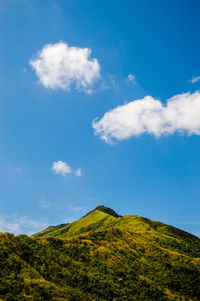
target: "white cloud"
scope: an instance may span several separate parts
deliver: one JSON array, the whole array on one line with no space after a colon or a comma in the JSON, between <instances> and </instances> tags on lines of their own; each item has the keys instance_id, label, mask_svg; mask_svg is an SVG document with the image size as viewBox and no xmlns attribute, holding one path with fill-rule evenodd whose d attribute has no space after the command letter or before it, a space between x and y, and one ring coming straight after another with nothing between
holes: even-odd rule
<instances>
[{"instance_id":1,"label":"white cloud","mask_svg":"<svg viewBox=\"0 0 200 301\"><path fill-rule=\"evenodd\" d=\"M194 83L199 82L200 80L200 76L195 76L197 77L193 77L193 78L189 80L189 82Z\"/></svg>"},{"instance_id":2,"label":"white cloud","mask_svg":"<svg viewBox=\"0 0 200 301\"><path fill-rule=\"evenodd\" d=\"M68 173L71 173L71 169L69 165L65 162L60 160L58 161L53 163L52 170L57 174L62 174L60 175L64 176Z\"/></svg>"},{"instance_id":3,"label":"white cloud","mask_svg":"<svg viewBox=\"0 0 200 301\"><path fill-rule=\"evenodd\" d=\"M67 44L63 42L60 42L55 44L49 44L44 46L41 51L38 52L35 59L30 60L31 65L35 71L40 81L44 87L52 89L56 89L60 88L68 92L73 84L78 90L83 90L90 94L92 90L91 91L91 87L97 78L98 79L100 76L100 66L96 58L90 59L91 50L87 48L71 47Z\"/></svg>"},{"instance_id":4,"label":"white cloud","mask_svg":"<svg viewBox=\"0 0 200 301\"><path fill-rule=\"evenodd\" d=\"M7 169L10 174L21 174L22 172L22 168L20 167L8 167L8 169Z\"/></svg>"},{"instance_id":5,"label":"white cloud","mask_svg":"<svg viewBox=\"0 0 200 301\"><path fill-rule=\"evenodd\" d=\"M87 211L87 207L83 206L68 206L68 209L71 211L80 211L84 212Z\"/></svg>"},{"instance_id":6,"label":"white cloud","mask_svg":"<svg viewBox=\"0 0 200 301\"><path fill-rule=\"evenodd\" d=\"M150 96L145 97L125 104L105 113L103 117L99 120L95 119L92 124L96 134L100 135L102 139L111 144L115 140L122 140L130 138L132 136L138 136L144 133L151 134L157 137L172 134L175 132L183 133L200 135L200 92L180 94L168 99L165 106L161 101Z\"/></svg>"},{"instance_id":7,"label":"white cloud","mask_svg":"<svg viewBox=\"0 0 200 301\"><path fill-rule=\"evenodd\" d=\"M39 204L42 209L46 209L52 207L52 204L48 201L47 201L44 199L42 199L39 203Z\"/></svg>"},{"instance_id":8,"label":"white cloud","mask_svg":"<svg viewBox=\"0 0 200 301\"><path fill-rule=\"evenodd\" d=\"M15 234L20 234L24 233L28 235L30 235L39 231L46 227L47 225L46 223L42 223L28 218L29 217L16 217L0 216L0 232L9 232Z\"/></svg>"},{"instance_id":9,"label":"white cloud","mask_svg":"<svg viewBox=\"0 0 200 301\"><path fill-rule=\"evenodd\" d=\"M129 82L130 82L134 85L138 84L137 83L136 78L136 76L132 74L129 74L126 79L128 83Z\"/></svg>"},{"instance_id":10,"label":"white cloud","mask_svg":"<svg viewBox=\"0 0 200 301\"><path fill-rule=\"evenodd\" d=\"M82 171L81 168L79 168L75 171L75 175L79 177L82 175Z\"/></svg>"},{"instance_id":11,"label":"white cloud","mask_svg":"<svg viewBox=\"0 0 200 301\"><path fill-rule=\"evenodd\" d=\"M74 175L80 177L82 175L82 171L81 168L77 168L79 169L73 171L71 168L66 162L60 160L58 161L53 163L52 168L53 171L57 174L62 174L60 175L64 176L68 173L69 174L73 172Z\"/></svg>"},{"instance_id":12,"label":"white cloud","mask_svg":"<svg viewBox=\"0 0 200 301\"><path fill-rule=\"evenodd\" d=\"M22 172L22 168L20 167L15 167L17 168L13 168L12 171L15 173L21 173Z\"/></svg>"}]
</instances>

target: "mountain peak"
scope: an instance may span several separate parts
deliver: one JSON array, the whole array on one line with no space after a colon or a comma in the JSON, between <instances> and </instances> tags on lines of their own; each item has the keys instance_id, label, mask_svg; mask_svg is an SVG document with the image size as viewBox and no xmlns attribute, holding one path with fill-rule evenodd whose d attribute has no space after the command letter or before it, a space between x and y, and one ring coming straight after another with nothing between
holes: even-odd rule
<instances>
[{"instance_id":1,"label":"mountain peak","mask_svg":"<svg viewBox=\"0 0 200 301\"><path fill-rule=\"evenodd\" d=\"M117 217L121 217L121 215L119 215L112 209L108 207L105 207L104 205L100 205L98 206L93 210L88 213L98 210L102 212L106 213L117 218Z\"/></svg>"},{"instance_id":2,"label":"mountain peak","mask_svg":"<svg viewBox=\"0 0 200 301\"><path fill-rule=\"evenodd\" d=\"M84 216L83 217L87 216L91 213L95 211L97 211L97 210L112 216L118 218L118 217L122 217L122 215L119 215L112 209L103 205L100 205L98 206L94 209L90 211Z\"/></svg>"}]
</instances>

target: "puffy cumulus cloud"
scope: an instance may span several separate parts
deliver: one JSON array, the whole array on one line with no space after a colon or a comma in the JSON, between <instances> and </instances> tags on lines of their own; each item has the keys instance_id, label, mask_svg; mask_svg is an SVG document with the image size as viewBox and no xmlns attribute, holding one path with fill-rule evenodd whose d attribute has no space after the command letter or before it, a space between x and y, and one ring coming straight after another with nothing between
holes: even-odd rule
<instances>
[{"instance_id":1,"label":"puffy cumulus cloud","mask_svg":"<svg viewBox=\"0 0 200 301\"><path fill-rule=\"evenodd\" d=\"M57 174L62 174L60 175L64 176L68 173L71 173L71 169L69 165L65 162L60 160L58 161L53 163L52 170Z\"/></svg>"},{"instance_id":2,"label":"puffy cumulus cloud","mask_svg":"<svg viewBox=\"0 0 200 301\"><path fill-rule=\"evenodd\" d=\"M145 133L147 134L151 134L157 137L164 135L169 135L175 132L200 135L200 92L191 93L186 93L177 95L167 100L166 105L164 105L161 101L150 96L145 97L125 104L105 113L103 117L99 120L95 119L92 124L96 134L102 136L100 137L108 143L112 143L115 139L120 141L129 138L132 136L138 136Z\"/></svg>"},{"instance_id":3,"label":"puffy cumulus cloud","mask_svg":"<svg viewBox=\"0 0 200 301\"><path fill-rule=\"evenodd\" d=\"M64 176L68 173L69 174L73 172L74 175L80 177L82 175L82 171L81 168L79 168L75 170L74 170L65 162L60 160L58 161L53 163L52 168L53 171L57 174L62 174L60 175Z\"/></svg>"},{"instance_id":4,"label":"puffy cumulus cloud","mask_svg":"<svg viewBox=\"0 0 200 301\"><path fill-rule=\"evenodd\" d=\"M60 88L64 90L69 91L73 84L79 90L83 90L88 93L91 93L91 87L95 80L100 77L100 66L96 58L90 59L91 50L87 48L70 47L65 42L60 42L55 44L49 44L44 46L41 51L38 52L35 59L30 60L31 65L35 71L41 83L47 88L56 89Z\"/></svg>"}]
</instances>

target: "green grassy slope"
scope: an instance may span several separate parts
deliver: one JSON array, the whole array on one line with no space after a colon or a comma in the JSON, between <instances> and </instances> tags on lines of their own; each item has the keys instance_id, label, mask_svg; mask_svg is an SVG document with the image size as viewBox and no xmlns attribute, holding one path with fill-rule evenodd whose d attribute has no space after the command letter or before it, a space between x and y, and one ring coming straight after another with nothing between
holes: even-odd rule
<instances>
[{"instance_id":1,"label":"green grassy slope","mask_svg":"<svg viewBox=\"0 0 200 301\"><path fill-rule=\"evenodd\" d=\"M127 215L123 217L115 217L97 209L91 212L80 220L60 228L54 229L46 235L41 236L37 239L24 236L16 236L4 234L0 235L0 270L4 272L0 274L0 297L4 300L78 300L103 300L108 301L127 300L148 301L161 300L200 301L200 239L186 232L168 225L141 217L132 215ZM67 232L59 232L69 225L70 227ZM54 237L50 236L54 233Z\"/></svg>"},{"instance_id":2,"label":"green grassy slope","mask_svg":"<svg viewBox=\"0 0 200 301\"><path fill-rule=\"evenodd\" d=\"M63 228L67 225L69 225L69 223L65 223L67 224L62 224L55 226L50 226L39 232L33 235L33 237L38 237L46 235L51 233L52 232L53 232L61 228Z\"/></svg>"},{"instance_id":3,"label":"green grassy slope","mask_svg":"<svg viewBox=\"0 0 200 301\"><path fill-rule=\"evenodd\" d=\"M74 235L80 234L88 231L95 230L108 225L117 218L111 215L106 213L99 210L94 210L82 218L77 221L71 223L59 228L53 227L48 228L32 236L36 238L41 237L56 237L65 238Z\"/></svg>"},{"instance_id":4,"label":"green grassy slope","mask_svg":"<svg viewBox=\"0 0 200 301\"><path fill-rule=\"evenodd\" d=\"M174 227L165 224L157 221L153 221L147 218L142 217L133 215L126 215L121 217L111 211L111 215L101 211L102 207L104 212L106 207L99 206L82 218L74 222L69 224L50 227L32 236L36 238L42 237L45 238L49 237L60 238L65 238L69 237L90 231L110 228L114 227L126 230L133 234L138 233L136 234L142 235L145 239L147 241L156 243L164 247L183 252L189 252L193 255L196 254L196 250L200 252L199 245L199 239L191 234ZM192 248L188 247L192 244Z\"/></svg>"},{"instance_id":5,"label":"green grassy slope","mask_svg":"<svg viewBox=\"0 0 200 301\"><path fill-rule=\"evenodd\" d=\"M180 251L188 255L189 254L193 256L200 256L200 239L193 235L177 228L157 221L153 221L147 218L142 217L133 215L125 215L124 217L117 219L110 224L109 227L115 227L126 230L133 234L137 234L143 237L146 241L151 242L175 251Z\"/></svg>"}]
</instances>

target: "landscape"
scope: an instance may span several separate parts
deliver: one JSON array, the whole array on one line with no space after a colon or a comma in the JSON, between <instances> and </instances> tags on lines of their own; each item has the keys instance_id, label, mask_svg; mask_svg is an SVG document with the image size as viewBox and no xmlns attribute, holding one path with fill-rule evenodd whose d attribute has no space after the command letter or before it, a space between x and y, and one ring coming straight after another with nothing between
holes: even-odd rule
<instances>
[{"instance_id":1,"label":"landscape","mask_svg":"<svg viewBox=\"0 0 200 301\"><path fill-rule=\"evenodd\" d=\"M200 0L17 0L0 0L0 301L200 301L200 57Z\"/></svg>"},{"instance_id":2,"label":"landscape","mask_svg":"<svg viewBox=\"0 0 200 301\"><path fill-rule=\"evenodd\" d=\"M31 237L24 235L15 236L9 233L1 233L0 240L1 275L0 280L0 297L4 300L89 300L192 300L199 300L200 292L200 239L180 229L143 217L132 215L119 216L116 212L106 206L98 206L82 218L72 223L49 227Z\"/></svg>"}]
</instances>

